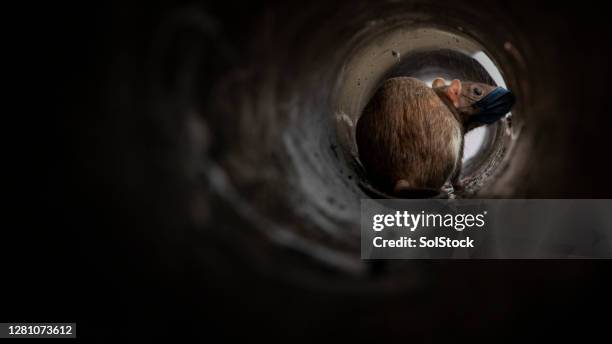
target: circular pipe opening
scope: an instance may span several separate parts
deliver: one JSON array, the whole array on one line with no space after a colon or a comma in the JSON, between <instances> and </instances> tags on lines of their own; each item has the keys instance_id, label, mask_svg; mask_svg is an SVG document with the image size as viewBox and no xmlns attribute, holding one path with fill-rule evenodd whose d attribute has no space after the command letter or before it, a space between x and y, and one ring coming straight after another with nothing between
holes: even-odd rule
<instances>
[{"instance_id":1,"label":"circular pipe opening","mask_svg":"<svg viewBox=\"0 0 612 344\"><path fill-rule=\"evenodd\" d=\"M334 10L336 17L317 12L297 16L278 30L272 21L259 27L249 48L254 50L249 58L230 66L216 77L206 72L206 63L223 66L238 53L229 47L222 57L200 49L187 61L181 63L173 81L178 83L170 96L182 95L176 102L194 130L189 139L189 157L198 163L193 173L204 177L215 206L221 211L232 210L240 227L249 227L261 240L258 244L282 249L290 248L315 260L354 274L369 274L372 266L360 260L360 199L373 196L363 189L369 183L359 162L354 130L359 115L380 83L393 75L415 75L426 80L438 76L501 84L507 83L521 101L523 85L518 89L517 74L521 74L521 56L513 45L500 44L511 30L505 29L503 35L491 31L481 32L475 24L478 20L459 10L451 21L436 19L426 13L435 9L403 10L390 7L384 12L365 11L365 16L342 21L353 8L346 8L346 12ZM516 130L520 113L516 109L512 127L504 120L475 136L474 155L464 161L465 193L452 197L470 197L492 189L486 185L503 172L517 137ZM213 33L204 32L200 39L207 41L222 39ZM285 271L282 267L272 267L286 262L274 261L269 268ZM312 29L313 20L320 22L316 30ZM159 49L173 53L179 49Z\"/></svg>"},{"instance_id":2,"label":"circular pipe opening","mask_svg":"<svg viewBox=\"0 0 612 344\"><path fill-rule=\"evenodd\" d=\"M340 82L336 116L340 141L345 153L354 161L360 161L354 135L355 125L363 109L373 94L384 80L394 77L405 76L415 77L429 84L437 77L479 82L507 87L499 68L486 52L485 47L458 29L453 30L430 27L411 27L410 25L373 35L355 48L355 52L346 64L344 71L344 79ZM450 185L445 188L451 197L469 197L477 193L499 166L500 157L495 154L501 151L507 152L510 142L511 132L508 120L504 119L492 125L476 128L465 135L461 178L466 186L466 191L457 194L452 193ZM388 196L369 183L366 175L358 163L354 165L361 177L361 186L373 197Z\"/></svg>"}]
</instances>

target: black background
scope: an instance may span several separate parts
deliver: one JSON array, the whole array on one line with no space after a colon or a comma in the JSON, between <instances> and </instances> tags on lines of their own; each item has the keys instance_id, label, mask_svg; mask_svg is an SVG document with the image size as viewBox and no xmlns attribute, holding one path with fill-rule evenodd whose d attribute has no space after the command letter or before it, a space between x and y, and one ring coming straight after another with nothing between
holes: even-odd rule
<instances>
[{"instance_id":1,"label":"black background","mask_svg":"<svg viewBox=\"0 0 612 344\"><path fill-rule=\"evenodd\" d=\"M433 279L432 289L396 295L397 301L362 300L349 293L318 293L241 268L241 259L218 264L227 273L221 283L218 275L206 273L183 248L184 243L168 242L160 249L159 239L148 239L148 235L187 225L180 221L181 210L171 171L152 169L155 152L165 146L144 144L113 132L118 119L112 109L118 102L107 97L111 74L131 85L147 82L144 68L149 45L163 16L181 3L120 1L112 2L53 3L21 9L7 33L14 46L4 52L18 60L7 66L15 81L7 82L10 108L5 114L6 165L6 212L1 241L3 263L1 321L76 322L80 339L94 342L113 341L119 338L150 339L233 337L296 337L380 339L400 336L422 341L474 339L512 342L556 338L584 340L585 336L608 333L610 304L609 261L432 261L424 263ZM541 63L557 65L564 74L550 81L572 107L588 102L592 116L575 115L572 160L563 183L568 187L540 193L540 197L610 198L612 191L609 180L610 76L611 32L607 10L580 3L532 2L504 4L508 17L534 33L544 45L556 47L557 56L543 55ZM259 13L280 3L252 1L245 3L226 1L202 5L225 29L229 41L246 46ZM136 179L124 178L121 163L138 155L143 159L141 171L151 172ZM118 54L132 55L131 66L113 64ZM139 98L137 90L128 97Z\"/></svg>"}]
</instances>

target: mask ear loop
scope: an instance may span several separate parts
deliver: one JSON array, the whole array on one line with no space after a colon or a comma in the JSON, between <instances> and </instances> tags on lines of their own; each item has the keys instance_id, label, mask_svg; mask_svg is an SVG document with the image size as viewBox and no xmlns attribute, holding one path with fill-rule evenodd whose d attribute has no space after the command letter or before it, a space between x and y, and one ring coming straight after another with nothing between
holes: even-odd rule
<instances>
[{"instance_id":1,"label":"mask ear loop","mask_svg":"<svg viewBox=\"0 0 612 344\"><path fill-rule=\"evenodd\" d=\"M463 97L467 99L471 102L474 102L475 103L481 100L485 98L487 97L485 95L485 97L480 99L480 100L478 100L474 97L471 97L467 95L460 95Z\"/></svg>"}]
</instances>

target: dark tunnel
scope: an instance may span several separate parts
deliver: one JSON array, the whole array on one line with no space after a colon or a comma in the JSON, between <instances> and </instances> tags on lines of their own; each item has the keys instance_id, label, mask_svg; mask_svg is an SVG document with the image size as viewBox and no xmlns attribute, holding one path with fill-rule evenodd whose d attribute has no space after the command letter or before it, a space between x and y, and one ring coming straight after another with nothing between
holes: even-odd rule
<instances>
[{"instance_id":1,"label":"dark tunnel","mask_svg":"<svg viewBox=\"0 0 612 344\"><path fill-rule=\"evenodd\" d=\"M74 5L75 14L57 13L54 27L40 34L53 82L47 86L56 115L39 119L41 167L47 170L37 216L22 220L34 224L43 218L61 225L61 244L30 246L19 254L61 251L58 262L71 261L77 274L48 287L71 301L41 305L61 307L67 318L79 313L82 334L104 342L114 338L175 340L192 338L203 341L213 336L303 339L307 337L375 340L393 336L416 341L445 339L514 342L535 339L533 332L581 336L576 326L582 322L603 329L604 319L587 317L591 305L609 305L608 263L597 261L363 261L359 255L359 199L372 197L372 188L359 162L353 128L366 102L381 82L392 76L415 76L426 80L438 76L506 85L518 98L510 116L480 132L470 157L463 161L466 190L453 197L494 198L610 198L609 163L611 112L608 106L612 33L604 10L576 3L521 1L314 1L290 3L281 1L219 2L116 2ZM111 318L118 325L104 332ZM90 295L86 302L76 295Z\"/></svg>"}]
</instances>

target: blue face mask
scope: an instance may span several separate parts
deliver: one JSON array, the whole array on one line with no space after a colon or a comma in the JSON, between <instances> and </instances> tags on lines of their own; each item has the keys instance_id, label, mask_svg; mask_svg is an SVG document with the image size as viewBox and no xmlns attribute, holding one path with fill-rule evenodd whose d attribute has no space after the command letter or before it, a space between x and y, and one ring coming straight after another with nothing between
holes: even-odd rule
<instances>
[{"instance_id":1,"label":"blue face mask","mask_svg":"<svg viewBox=\"0 0 612 344\"><path fill-rule=\"evenodd\" d=\"M508 90L501 87L498 87L483 98L474 104L474 107L478 109L478 113L469 117L468 121L468 125L473 123L482 124L492 124L508 113L511 109L515 102L515 96Z\"/></svg>"}]
</instances>

